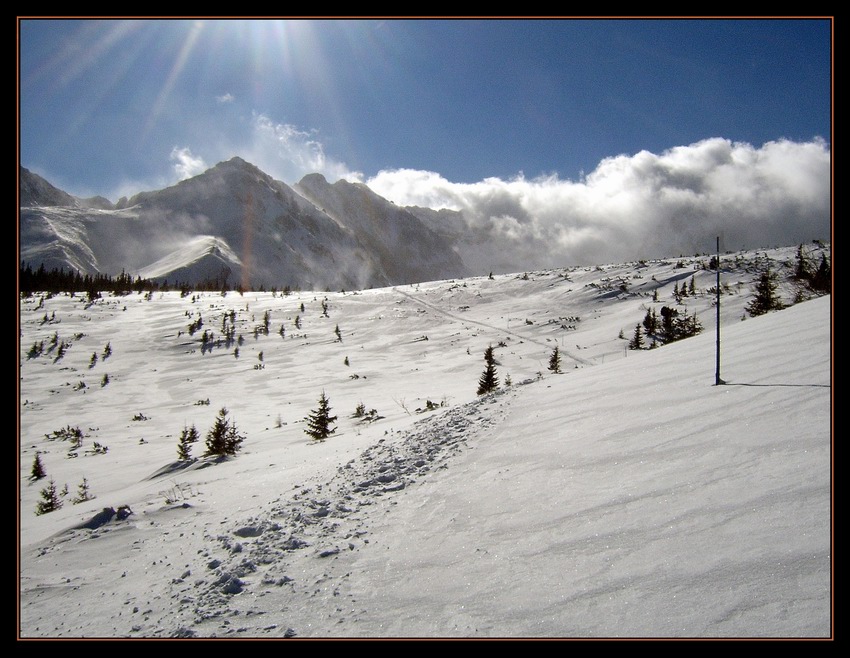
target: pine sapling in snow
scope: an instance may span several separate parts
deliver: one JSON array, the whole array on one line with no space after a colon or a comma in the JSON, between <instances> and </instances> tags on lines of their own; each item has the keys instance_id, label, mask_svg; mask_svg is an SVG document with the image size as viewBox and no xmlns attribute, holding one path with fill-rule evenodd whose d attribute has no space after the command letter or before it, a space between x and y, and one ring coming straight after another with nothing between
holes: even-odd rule
<instances>
[{"instance_id":1,"label":"pine sapling in snow","mask_svg":"<svg viewBox=\"0 0 850 658\"><path fill-rule=\"evenodd\" d=\"M191 461L191 445L199 440L199 434L194 424L190 427L184 426L179 439L177 451L178 453L178 459L181 461Z\"/></svg>"},{"instance_id":2,"label":"pine sapling in snow","mask_svg":"<svg viewBox=\"0 0 850 658\"><path fill-rule=\"evenodd\" d=\"M490 393L494 391L498 388L499 383L495 365L494 349L491 345L485 351L485 369L480 378L477 392L478 396Z\"/></svg>"},{"instance_id":3,"label":"pine sapling in snow","mask_svg":"<svg viewBox=\"0 0 850 658\"><path fill-rule=\"evenodd\" d=\"M323 391L319 400L319 405L317 409L313 410L309 416L304 419L307 425L304 431L311 437L316 440L323 440L335 432L336 428L330 426L337 420L337 416L330 416L330 410L329 401L324 391Z\"/></svg>"},{"instance_id":4,"label":"pine sapling in snow","mask_svg":"<svg viewBox=\"0 0 850 658\"><path fill-rule=\"evenodd\" d=\"M558 346L556 345L551 355L549 360L548 369L552 372L556 374L560 374L562 372L561 367L561 359Z\"/></svg>"},{"instance_id":5,"label":"pine sapling in snow","mask_svg":"<svg viewBox=\"0 0 850 658\"><path fill-rule=\"evenodd\" d=\"M639 350L644 349L645 345L644 339L640 323L636 324L633 336L629 344L629 349L634 350Z\"/></svg>"},{"instance_id":6,"label":"pine sapling in snow","mask_svg":"<svg viewBox=\"0 0 850 658\"><path fill-rule=\"evenodd\" d=\"M776 273L770 270L769 266L760 276L756 288L755 296L746 307L747 312L753 317L764 314L772 310L782 309L784 306L778 295L777 290L778 286Z\"/></svg>"},{"instance_id":7,"label":"pine sapling in snow","mask_svg":"<svg viewBox=\"0 0 850 658\"><path fill-rule=\"evenodd\" d=\"M78 486L78 491L76 497L72 501L73 504L79 504L93 499L97 496L92 495L90 489L87 479L84 477L82 481Z\"/></svg>"},{"instance_id":8,"label":"pine sapling in snow","mask_svg":"<svg viewBox=\"0 0 850 658\"><path fill-rule=\"evenodd\" d=\"M40 453L36 452L33 463L31 473L30 480L36 481L45 477L46 477L46 471L40 458Z\"/></svg>"},{"instance_id":9,"label":"pine sapling in snow","mask_svg":"<svg viewBox=\"0 0 850 658\"><path fill-rule=\"evenodd\" d=\"M62 501L54 480L51 478L47 486L40 492L42 500L37 503L35 514L42 515L62 508Z\"/></svg>"},{"instance_id":10,"label":"pine sapling in snow","mask_svg":"<svg viewBox=\"0 0 850 658\"><path fill-rule=\"evenodd\" d=\"M206 451L203 456L221 456L234 455L238 452L245 437L239 434L236 427L235 421L231 421L228 417L228 410L225 408L221 408L214 424L207 434L206 441Z\"/></svg>"}]
</instances>

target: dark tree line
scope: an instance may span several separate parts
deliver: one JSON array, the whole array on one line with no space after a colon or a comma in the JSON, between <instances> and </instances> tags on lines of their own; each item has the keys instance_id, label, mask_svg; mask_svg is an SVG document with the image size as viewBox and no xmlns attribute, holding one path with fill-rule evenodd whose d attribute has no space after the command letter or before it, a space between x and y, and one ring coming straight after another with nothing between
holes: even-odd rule
<instances>
[{"instance_id":1,"label":"dark tree line","mask_svg":"<svg viewBox=\"0 0 850 658\"><path fill-rule=\"evenodd\" d=\"M59 268L47 270L43 263L36 269L26 262L20 262L19 289L21 294L28 295L38 292L58 293L63 292L74 292L87 293L90 298L97 298L103 292L111 292L117 295L135 292L166 292L179 289L184 296L196 292L212 292L234 290L241 293L247 290L240 285L228 286L228 272L223 272L221 276L208 279L198 283L175 282L170 285L167 279L161 282L139 277L134 278L124 272L114 277L100 273L92 275ZM291 294L292 288L287 285L282 291L284 295ZM256 289L261 292L265 292L265 286ZM277 289L273 287L272 292L276 293ZM250 291L256 290L251 286Z\"/></svg>"},{"instance_id":2,"label":"dark tree line","mask_svg":"<svg viewBox=\"0 0 850 658\"><path fill-rule=\"evenodd\" d=\"M124 272L114 277L99 273L94 275L84 274L74 270L66 271L60 268L54 268L48 271L42 263L35 271L29 264L22 262L20 266L20 274L19 285L21 294L29 294L37 292L75 292L88 293L91 297L101 292L109 291L119 294L126 294L132 292L164 291L169 289L167 281L163 284L139 277L133 278Z\"/></svg>"},{"instance_id":3,"label":"dark tree line","mask_svg":"<svg viewBox=\"0 0 850 658\"><path fill-rule=\"evenodd\" d=\"M659 318L654 308L647 310L642 322L636 324L633 336L629 343L629 348L633 350L645 349L645 338L653 340L651 346L663 345L697 335L704 329L696 313L688 315L686 310L680 314L679 310L663 305L660 310L661 317Z\"/></svg>"}]
</instances>

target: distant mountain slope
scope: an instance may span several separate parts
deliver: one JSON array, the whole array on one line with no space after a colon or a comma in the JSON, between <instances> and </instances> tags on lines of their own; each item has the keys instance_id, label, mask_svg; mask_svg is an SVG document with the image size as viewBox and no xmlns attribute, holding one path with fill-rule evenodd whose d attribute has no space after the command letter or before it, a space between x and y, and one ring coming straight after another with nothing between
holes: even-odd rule
<instances>
[{"instance_id":1,"label":"distant mountain slope","mask_svg":"<svg viewBox=\"0 0 850 658\"><path fill-rule=\"evenodd\" d=\"M169 256L176 261L175 248L191 251L185 258L191 260L198 235L214 236L235 253L242 265L242 280L238 282L245 286L273 286L353 288L387 284L376 272L370 256L360 248L354 235L340 226L282 182L277 181L239 157L217 165L200 175L163 190L138 194L126 204L146 221L162 225L162 230L179 230L183 238L172 245Z\"/></svg>"},{"instance_id":2,"label":"distant mountain slope","mask_svg":"<svg viewBox=\"0 0 850 658\"><path fill-rule=\"evenodd\" d=\"M45 206L55 206L76 207L98 209L111 209L115 206L106 198L99 196L84 198L75 197L57 188L40 176L20 166L20 207Z\"/></svg>"},{"instance_id":3,"label":"distant mountain slope","mask_svg":"<svg viewBox=\"0 0 850 658\"><path fill-rule=\"evenodd\" d=\"M199 236L181 248L142 269L138 274L144 279L160 279L168 276L175 281L186 281L192 279L199 279L207 281L219 280L222 286L232 282L241 280L242 272L242 263L225 242L213 236Z\"/></svg>"},{"instance_id":4,"label":"distant mountain slope","mask_svg":"<svg viewBox=\"0 0 850 658\"><path fill-rule=\"evenodd\" d=\"M467 276L468 272L459 256L452 248L450 243L428 227L418 218L407 210L396 206L364 185L341 180L332 185L320 174L309 174L296 185L296 190L341 224L351 229L369 252L377 255L388 281L422 281Z\"/></svg>"},{"instance_id":5,"label":"distant mountain slope","mask_svg":"<svg viewBox=\"0 0 850 658\"><path fill-rule=\"evenodd\" d=\"M98 260L88 243L84 219L78 208L64 207L35 207L20 208L20 259L34 266L43 265L47 270L60 269L70 269L85 273L93 274L102 270Z\"/></svg>"},{"instance_id":6,"label":"distant mountain slope","mask_svg":"<svg viewBox=\"0 0 850 658\"><path fill-rule=\"evenodd\" d=\"M312 201L237 156L199 175L162 190L141 193L116 205L100 198L81 200L65 193L25 169L21 168L21 258L33 266L72 268L88 274L99 272L112 275L122 272L175 282L198 283L228 275L228 286L357 289L456 277L467 273L462 262L445 241L424 226L419 220L362 186L339 183L332 187L321 177L309 180L299 190L312 196Z\"/></svg>"},{"instance_id":7,"label":"distant mountain slope","mask_svg":"<svg viewBox=\"0 0 850 658\"><path fill-rule=\"evenodd\" d=\"M477 226L469 222L462 211L447 209L434 210L430 208L415 206L404 208L450 245L452 249L463 256L464 263L471 271L479 274L493 271L503 273L516 271L535 261L524 259L500 237L494 233L492 224Z\"/></svg>"},{"instance_id":8,"label":"distant mountain slope","mask_svg":"<svg viewBox=\"0 0 850 658\"><path fill-rule=\"evenodd\" d=\"M40 176L20 166L20 182L19 189L20 197L19 201L21 207L40 206L63 206L74 207L78 206L77 200L71 195L57 188Z\"/></svg>"}]
</instances>

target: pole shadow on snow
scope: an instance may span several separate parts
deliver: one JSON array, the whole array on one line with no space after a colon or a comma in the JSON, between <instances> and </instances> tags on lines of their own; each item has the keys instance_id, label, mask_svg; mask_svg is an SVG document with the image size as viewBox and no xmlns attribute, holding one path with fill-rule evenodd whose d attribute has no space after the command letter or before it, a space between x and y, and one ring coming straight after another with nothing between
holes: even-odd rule
<instances>
[{"instance_id":1,"label":"pole shadow on snow","mask_svg":"<svg viewBox=\"0 0 850 658\"><path fill-rule=\"evenodd\" d=\"M831 384L802 384L780 383L765 384L745 383L741 383L723 382L723 385L728 386L766 387L806 387L827 388L831 388Z\"/></svg>"}]
</instances>

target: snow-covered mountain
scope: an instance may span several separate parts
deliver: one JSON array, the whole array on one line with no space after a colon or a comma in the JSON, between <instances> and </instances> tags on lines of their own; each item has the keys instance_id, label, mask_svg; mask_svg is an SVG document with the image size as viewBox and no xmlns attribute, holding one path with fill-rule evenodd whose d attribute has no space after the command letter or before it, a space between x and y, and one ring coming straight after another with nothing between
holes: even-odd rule
<instances>
[{"instance_id":1,"label":"snow-covered mountain","mask_svg":"<svg viewBox=\"0 0 850 658\"><path fill-rule=\"evenodd\" d=\"M831 296L816 298L794 279L796 247L722 255L722 386L715 386L715 272L705 269L709 257L686 257L441 281L352 292L220 292L102 295L37 294L20 299L19 636L23 638L300 637L830 638L834 629L833 559ZM666 306L700 319L704 333L654 349L628 350L629 337L648 312ZM227 459L204 457L205 440L223 406L244 437L240 451ZM777 294L790 308L753 318L744 311L767 264L779 276ZM314 441L303 431L323 392L330 401L336 432L325 441ZM494 346L499 388L488 396L475 394L487 346ZM189 460L177 461L178 437L193 424L201 434ZM34 513L52 479L62 508L39 515ZM808 257L815 263L830 247L806 245ZM562 375L548 369L555 346L560 350ZM37 455L47 475L29 479ZM225 249L199 240L198 251Z\"/></svg>"},{"instance_id":2,"label":"snow-covered mountain","mask_svg":"<svg viewBox=\"0 0 850 658\"><path fill-rule=\"evenodd\" d=\"M477 273L514 271L520 263L527 263L536 261L532 254L525 253L510 241L505 241L504 237L495 232L492 225L486 224L478 225L468 222L463 212L444 208L439 210L416 206L410 206L405 209L418 218L430 229L451 245L454 250L462 255L464 263L470 270ZM534 245L528 245L525 250L534 250Z\"/></svg>"},{"instance_id":3,"label":"snow-covered mountain","mask_svg":"<svg viewBox=\"0 0 850 658\"><path fill-rule=\"evenodd\" d=\"M331 186L320 173L304 176L295 189L343 226L352 230L369 253L375 255L388 282L410 282L446 279L445 273L452 272L457 276L466 271L462 260L446 241L406 209L400 208L375 193L365 185L341 180Z\"/></svg>"},{"instance_id":4,"label":"snow-covered mountain","mask_svg":"<svg viewBox=\"0 0 850 658\"><path fill-rule=\"evenodd\" d=\"M76 199L21 168L21 259L34 266L74 268L84 273L126 273L194 284L214 280L230 286L320 289L358 289L467 275L458 254L414 217L362 187L304 185L328 205L345 210L332 216L284 183L275 180L237 156L201 174L162 190L140 193L115 205Z\"/></svg>"},{"instance_id":5,"label":"snow-covered mountain","mask_svg":"<svg viewBox=\"0 0 850 658\"><path fill-rule=\"evenodd\" d=\"M21 207L40 206L66 206L75 207L79 205L79 201L71 195L57 188L40 176L20 166L20 178L19 201Z\"/></svg>"},{"instance_id":6,"label":"snow-covered mountain","mask_svg":"<svg viewBox=\"0 0 850 658\"><path fill-rule=\"evenodd\" d=\"M114 205L107 199L100 196L81 198L75 197L57 188L40 176L23 167L19 167L19 202L20 207L41 206L65 206L98 209L110 209Z\"/></svg>"}]
</instances>

